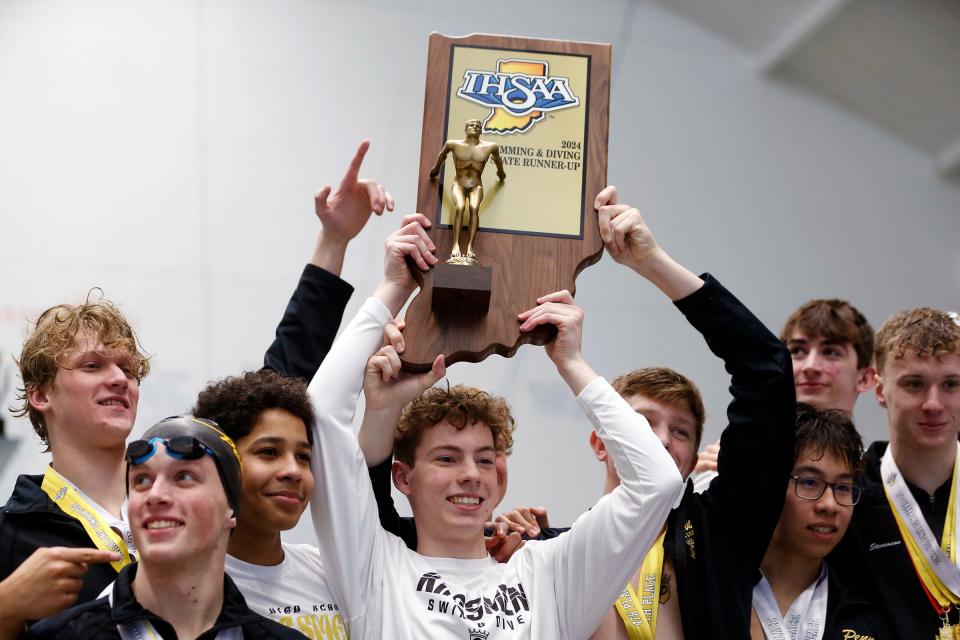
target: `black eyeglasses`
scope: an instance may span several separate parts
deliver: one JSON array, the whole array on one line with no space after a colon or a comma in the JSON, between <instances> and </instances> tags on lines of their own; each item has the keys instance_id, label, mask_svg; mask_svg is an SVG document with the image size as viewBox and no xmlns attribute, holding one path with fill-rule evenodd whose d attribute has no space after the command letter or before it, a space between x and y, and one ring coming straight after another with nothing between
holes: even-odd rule
<instances>
[{"instance_id":1,"label":"black eyeglasses","mask_svg":"<svg viewBox=\"0 0 960 640\"><path fill-rule=\"evenodd\" d=\"M164 444L168 455L179 460L196 460L207 454L215 458L213 451L193 436L177 436L168 439L157 437L146 440L137 440L128 444L125 457L128 463L133 466L142 464L151 458L156 453L158 444Z\"/></svg>"},{"instance_id":2,"label":"black eyeglasses","mask_svg":"<svg viewBox=\"0 0 960 640\"><path fill-rule=\"evenodd\" d=\"M799 497L806 500L818 500L824 493L829 486L832 490L834 499L839 505L852 506L858 502L861 494L861 487L852 483L830 483L818 478L803 476L791 476L795 487L795 494Z\"/></svg>"}]
</instances>

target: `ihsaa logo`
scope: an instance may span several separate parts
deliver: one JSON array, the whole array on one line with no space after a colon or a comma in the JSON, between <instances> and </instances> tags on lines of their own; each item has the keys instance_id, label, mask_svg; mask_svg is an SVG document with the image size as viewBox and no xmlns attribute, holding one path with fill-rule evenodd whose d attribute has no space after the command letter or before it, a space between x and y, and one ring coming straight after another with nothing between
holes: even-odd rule
<instances>
[{"instance_id":1,"label":"ihsaa logo","mask_svg":"<svg viewBox=\"0 0 960 640\"><path fill-rule=\"evenodd\" d=\"M502 59L497 62L497 72L467 69L464 73L462 86L457 90L457 96L484 106L491 106L491 112L483 122L483 131L502 134L516 133L527 131L537 122L543 119L546 113L579 105L579 98L572 93L568 77L550 77L547 61Z\"/></svg>"}]
</instances>

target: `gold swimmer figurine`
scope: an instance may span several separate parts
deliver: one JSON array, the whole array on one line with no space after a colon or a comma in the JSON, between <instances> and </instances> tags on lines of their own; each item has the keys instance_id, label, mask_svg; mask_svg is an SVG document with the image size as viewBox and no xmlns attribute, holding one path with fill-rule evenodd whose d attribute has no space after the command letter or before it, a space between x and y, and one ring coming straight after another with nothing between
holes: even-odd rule
<instances>
[{"instance_id":1,"label":"gold swimmer figurine","mask_svg":"<svg viewBox=\"0 0 960 640\"><path fill-rule=\"evenodd\" d=\"M437 177L448 153L452 152L456 174L451 190L455 208L452 224L454 241L448 264L478 265L479 263L473 250L473 245L479 224L479 210L483 197L482 172L488 160L492 157L496 166L499 180L503 181L506 177L497 143L482 141L479 137L482 130L481 120L471 119L465 123L466 138L462 140L449 140L445 143L429 176L432 180ZM469 206L469 221L466 254L461 253L459 239L464 220L464 212Z\"/></svg>"}]
</instances>

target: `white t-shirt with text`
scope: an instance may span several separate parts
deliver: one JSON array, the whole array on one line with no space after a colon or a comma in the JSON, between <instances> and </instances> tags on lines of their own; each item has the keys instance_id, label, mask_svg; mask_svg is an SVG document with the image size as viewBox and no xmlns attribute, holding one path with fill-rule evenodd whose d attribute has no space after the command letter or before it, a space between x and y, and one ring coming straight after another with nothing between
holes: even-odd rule
<instances>
[{"instance_id":1,"label":"white t-shirt with text","mask_svg":"<svg viewBox=\"0 0 960 640\"><path fill-rule=\"evenodd\" d=\"M250 609L263 616L299 631L309 638L316 640L346 640L348 636L344 619L338 603L326 579L326 571L319 550L311 545L282 543L284 558L280 564L271 566L254 565L227 555L224 568L243 595Z\"/></svg>"}]
</instances>

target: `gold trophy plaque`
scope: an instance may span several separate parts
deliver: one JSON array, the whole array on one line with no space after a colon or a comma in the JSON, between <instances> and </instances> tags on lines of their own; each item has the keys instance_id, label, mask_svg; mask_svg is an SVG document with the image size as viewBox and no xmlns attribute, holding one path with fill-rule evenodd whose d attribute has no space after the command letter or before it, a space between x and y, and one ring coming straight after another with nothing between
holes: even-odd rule
<instances>
[{"instance_id":1,"label":"gold trophy plaque","mask_svg":"<svg viewBox=\"0 0 960 640\"><path fill-rule=\"evenodd\" d=\"M521 334L516 315L534 306L538 297L564 288L574 292L577 273L600 259L602 248L592 201L606 183L611 47L607 45L478 34L456 39L435 33L430 36L427 70L417 208L435 223L430 231L440 263L426 274L413 270L422 286L406 312L404 368L410 371L427 371L437 354L444 353L448 365L460 361L478 362L494 352L509 358L524 343L545 344L556 333L552 326Z\"/></svg>"}]
</instances>

